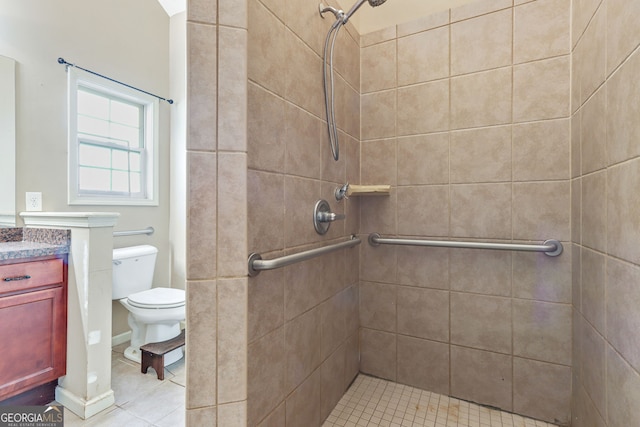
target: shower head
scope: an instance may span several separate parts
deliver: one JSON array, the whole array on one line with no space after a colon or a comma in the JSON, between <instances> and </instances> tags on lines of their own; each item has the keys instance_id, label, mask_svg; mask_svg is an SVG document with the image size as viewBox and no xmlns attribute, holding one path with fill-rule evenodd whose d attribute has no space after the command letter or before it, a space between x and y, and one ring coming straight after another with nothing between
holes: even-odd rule
<instances>
[{"instance_id":1,"label":"shower head","mask_svg":"<svg viewBox=\"0 0 640 427\"><path fill-rule=\"evenodd\" d=\"M324 6L321 2L319 5L319 11L322 18L324 13L329 11L333 13L344 25L352 15L367 1L371 7L376 7L382 5L386 0L358 0L347 13L343 11L330 6Z\"/></svg>"}]
</instances>

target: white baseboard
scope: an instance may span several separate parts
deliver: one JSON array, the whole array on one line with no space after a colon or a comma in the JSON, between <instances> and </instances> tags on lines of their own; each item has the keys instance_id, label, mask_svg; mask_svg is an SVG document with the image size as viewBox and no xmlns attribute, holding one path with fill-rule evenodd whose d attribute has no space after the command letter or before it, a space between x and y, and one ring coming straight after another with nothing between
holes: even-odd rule
<instances>
[{"instance_id":1,"label":"white baseboard","mask_svg":"<svg viewBox=\"0 0 640 427\"><path fill-rule=\"evenodd\" d=\"M121 334L112 337L111 344L112 347L122 344L131 340L131 331L128 331Z\"/></svg>"},{"instance_id":2,"label":"white baseboard","mask_svg":"<svg viewBox=\"0 0 640 427\"><path fill-rule=\"evenodd\" d=\"M111 406L115 403L114 392L111 390L99 396L93 398L88 401L57 385L55 392L56 401L83 419L87 419L96 414Z\"/></svg>"}]
</instances>

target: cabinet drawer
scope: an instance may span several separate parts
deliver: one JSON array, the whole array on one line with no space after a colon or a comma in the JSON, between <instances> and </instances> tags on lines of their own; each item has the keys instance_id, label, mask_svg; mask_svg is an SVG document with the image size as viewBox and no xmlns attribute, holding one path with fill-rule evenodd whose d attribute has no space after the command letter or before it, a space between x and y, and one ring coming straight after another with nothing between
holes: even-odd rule
<instances>
[{"instance_id":1,"label":"cabinet drawer","mask_svg":"<svg viewBox=\"0 0 640 427\"><path fill-rule=\"evenodd\" d=\"M55 284L62 283L64 278L63 259L52 259L50 260L38 261L4 265L0 266L0 294L25 290L38 287Z\"/></svg>"}]
</instances>

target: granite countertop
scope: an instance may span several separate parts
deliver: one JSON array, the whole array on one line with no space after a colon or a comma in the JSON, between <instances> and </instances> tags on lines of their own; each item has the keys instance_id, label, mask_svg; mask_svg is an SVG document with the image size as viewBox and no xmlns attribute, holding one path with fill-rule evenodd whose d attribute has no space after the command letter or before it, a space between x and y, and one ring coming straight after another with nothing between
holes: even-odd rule
<instances>
[{"instance_id":1,"label":"granite countertop","mask_svg":"<svg viewBox=\"0 0 640 427\"><path fill-rule=\"evenodd\" d=\"M31 228L7 228L5 229L0 229L0 260L18 259L22 259L54 255L68 254L70 246L70 230L47 229Z\"/></svg>"}]
</instances>

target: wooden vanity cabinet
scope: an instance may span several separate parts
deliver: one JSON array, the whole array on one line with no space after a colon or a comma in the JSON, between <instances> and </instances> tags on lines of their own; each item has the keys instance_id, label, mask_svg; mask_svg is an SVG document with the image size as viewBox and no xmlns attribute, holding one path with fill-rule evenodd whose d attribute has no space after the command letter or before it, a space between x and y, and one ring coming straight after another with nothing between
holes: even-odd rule
<instances>
[{"instance_id":1,"label":"wooden vanity cabinet","mask_svg":"<svg viewBox=\"0 0 640 427\"><path fill-rule=\"evenodd\" d=\"M0 265L0 365L0 404L36 404L37 397L29 397L29 390L37 390L41 396L43 385L48 384L47 389L55 389L56 380L66 374L67 310L67 266L66 257L42 257L37 259L20 260Z\"/></svg>"}]
</instances>

